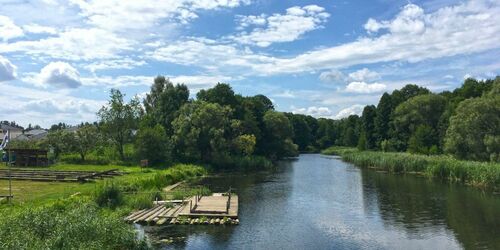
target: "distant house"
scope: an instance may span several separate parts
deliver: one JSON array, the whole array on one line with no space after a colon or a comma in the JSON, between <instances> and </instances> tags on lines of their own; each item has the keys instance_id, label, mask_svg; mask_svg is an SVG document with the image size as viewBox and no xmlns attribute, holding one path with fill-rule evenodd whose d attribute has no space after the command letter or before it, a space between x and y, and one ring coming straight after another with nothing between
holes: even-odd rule
<instances>
[{"instance_id":1,"label":"distant house","mask_svg":"<svg viewBox=\"0 0 500 250\"><path fill-rule=\"evenodd\" d=\"M23 134L23 129L18 127L11 126L6 124L0 124L0 140L3 140L4 137L8 130L9 132L10 130L10 138L13 139Z\"/></svg>"},{"instance_id":2,"label":"distant house","mask_svg":"<svg viewBox=\"0 0 500 250\"><path fill-rule=\"evenodd\" d=\"M33 130L26 131L24 134L28 139L33 140L38 140L42 139L46 137L48 133L48 131L43 129L31 129Z\"/></svg>"},{"instance_id":3,"label":"distant house","mask_svg":"<svg viewBox=\"0 0 500 250\"><path fill-rule=\"evenodd\" d=\"M62 130L66 131L64 132L76 133L79 129L79 127L77 126L71 126L73 127L68 127Z\"/></svg>"}]
</instances>

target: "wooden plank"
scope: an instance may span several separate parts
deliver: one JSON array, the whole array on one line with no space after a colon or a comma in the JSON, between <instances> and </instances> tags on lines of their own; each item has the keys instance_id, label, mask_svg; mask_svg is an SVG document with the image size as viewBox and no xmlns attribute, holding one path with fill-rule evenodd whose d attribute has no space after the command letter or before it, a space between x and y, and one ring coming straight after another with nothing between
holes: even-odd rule
<instances>
[{"instance_id":1,"label":"wooden plank","mask_svg":"<svg viewBox=\"0 0 500 250\"><path fill-rule=\"evenodd\" d=\"M162 208L162 206L157 206L149 210L148 211L148 212L138 218L137 217L134 221L134 223L142 222L143 221L154 213L158 210Z\"/></svg>"}]
</instances>

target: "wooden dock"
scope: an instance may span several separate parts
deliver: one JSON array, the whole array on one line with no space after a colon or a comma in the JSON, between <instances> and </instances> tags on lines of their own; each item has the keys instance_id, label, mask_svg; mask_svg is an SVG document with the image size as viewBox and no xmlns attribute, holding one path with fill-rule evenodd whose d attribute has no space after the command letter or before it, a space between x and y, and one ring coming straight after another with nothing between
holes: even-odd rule
<instances>
[{"instance_id":1,"label":"wooden dock","mask_svg":"<svg viewBox=\"0 0 500 250\"><path fill-rule=\"evenodd\" d=\"M229 195L221 193L216 193L211 196L194 196L187 200L180 202L170 203L166 201L155 202L155 205L151 208L134 212L125 218L126 222L134 223L154 225L173 224L177 225L184 224L229 225L235 225L239 224L238 213L238 196L233 194Z\"/></svg>"}]
</instances>

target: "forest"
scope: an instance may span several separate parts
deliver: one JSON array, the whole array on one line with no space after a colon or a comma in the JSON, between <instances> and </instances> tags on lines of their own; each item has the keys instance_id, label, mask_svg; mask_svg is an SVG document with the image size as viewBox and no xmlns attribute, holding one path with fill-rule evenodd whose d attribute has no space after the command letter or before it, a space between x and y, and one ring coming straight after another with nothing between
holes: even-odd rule
<instances>
[{"instance_id":1,"label":"forest","mask_svg":"<svg viewBox=\"0 0 500 250\"><path fill-rule=\"evenodd\" d=\"M141 159L148 159L152 165L174 162L207 164L220 169L254 169L272 166L272 161L295 156L300 152L317 152L331 146L356 147L360 150L375 150L387 152L405 152L428 155L446 154L462 160L499 162L500 158L500 78L484 80L466 79L462 86L452 91L433 93L426 88L411 84L382 95L378 104L365 106L361 115L352 115L339 120L317 118L307 115L276 111L270 99L263 95L249 96L236 95L229 84L219 83L212 88L199 91L194 99L190 98L190 91L186 85L173 83L163 76L157 76L144 100L134 97L128 102L119 90L111 89L109 102L98 111L98 121L79 125L75 133L69 131L70 126L62 123L53 125L46 138L35 143L23 141L13 141L13 146L52 148L52 158L78 162L137 162Z\"/></svg>"}]
</instances>

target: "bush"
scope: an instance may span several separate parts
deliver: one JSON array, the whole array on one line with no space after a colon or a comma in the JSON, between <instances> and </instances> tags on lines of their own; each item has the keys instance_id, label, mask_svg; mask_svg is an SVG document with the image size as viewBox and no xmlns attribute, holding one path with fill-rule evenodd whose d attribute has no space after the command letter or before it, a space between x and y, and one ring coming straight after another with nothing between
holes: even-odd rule
<instances>
[{"instance_id":1,"label":"bush","mask_svg":"<svg viewBox=\"0 0 500 250\"><path fill-rule=\"evenodd\" d=\"M118 185L113 182L105 182L105 183L97 186L94 195L95 202L100 206L103 207L107 207L114 208L122 204L123 202L123 195Z\"/></svg>"},{"instance_id":2,"label":"bush","mask_svg":"<svg viewBox=\"0 0 500 250\"><path fill-rule=\"evenodd\" d=\"M136 143L137 157L140 159L148 159L151 164L153 165L164 162L170 159L170 145L165 130L161 125L158 124L152 128L148 127L142 127L139 131L136 138L135 145Z\"/></svg>"},{"instance_id":3,"label":"bush","mask_svg":"<svg viewBox=\"0 0 500 250\"><path fill-rule=\"evenodd\" d=\"M105 214L101 212L95 203L83 200L70 199L53 203L38 207L33 207L21 208L12 213L4 213L0 218L0 249L144 249L148 248L147 244L143 241L137 240L137 236L132 227L126 224L118 215L109 213Z\"/></svg>"}]
</instances>

